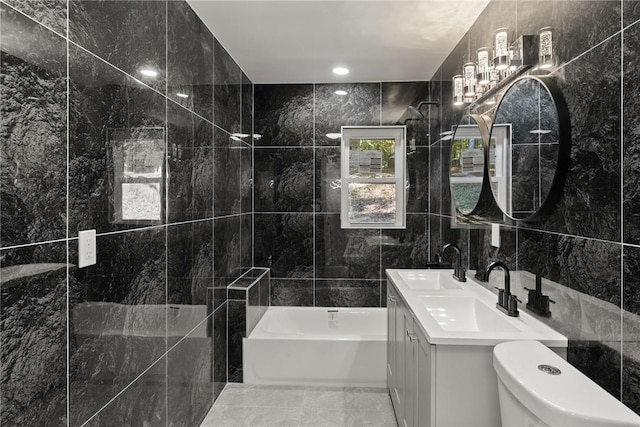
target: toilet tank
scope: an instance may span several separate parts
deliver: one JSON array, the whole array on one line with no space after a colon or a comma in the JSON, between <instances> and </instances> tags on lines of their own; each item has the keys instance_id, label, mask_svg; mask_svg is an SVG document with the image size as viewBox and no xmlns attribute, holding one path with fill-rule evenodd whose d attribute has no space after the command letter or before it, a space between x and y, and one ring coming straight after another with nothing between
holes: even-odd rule
<instances>
[{"instance_id":1,"label":"toilet tank","mask_svg":"<svg viewBox=\"0 0 640 427\"><path fill-rule=\"evenodd\" d=\"M640 417L603 389L547 347L536 341L511 341L496 345L494 349L494 368L498 377L500 408L503 427L632 427L640 427Z\"/></svg>"}]
</instances>

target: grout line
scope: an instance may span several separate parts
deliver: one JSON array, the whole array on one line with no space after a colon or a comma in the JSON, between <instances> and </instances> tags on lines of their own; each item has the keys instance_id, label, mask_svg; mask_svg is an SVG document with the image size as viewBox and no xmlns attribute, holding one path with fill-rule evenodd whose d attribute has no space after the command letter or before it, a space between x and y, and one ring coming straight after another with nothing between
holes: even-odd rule
<instances>
[{"instance_id":1,"label":"grout line","mask_svg":"<svg viewBox=\"0 0 640 427\"><path fill-rule=\"evenodd\" d=\"M166 71L165 82L165 114L164 121L165 127L163 131L164 135L165 155L164 154L165 168L165 224L169 223L169 161L168 150L169 146L168 139L170 135L169 132L168 113L169 105L168 89L169 73L169 61L168 46L169 42L168 21L168 2L165 0L165 69ZM169 288L169 279L168 275L169 263L168 237L169 233L169 228L164 226L165 250L165 269L164 267L165 291L165 356L168 352L169 314L168 298ZM168 426L169 421L168 398L169 392L168 388L169 378L168 356L165 360L165 383L164 387L165 393L165 426Z\"/></svg>"},{"instance_id":2,"label":"grout line","mask_svg":"<svg viewBox=\"0 0 640 427\"><path fill-rule=\"evenodd\" d=\"M625 77L624 73L625 69L624 59L625 55L624 45L625 33L624 28L621 32L621 39L620 44L621 48L620 63L620 112L620 239L621 243L620 254L620 332L620 400L623 401L624 395L624 311L624 304L625 300L624 296L625 284L624 265L625 253L624 242L625 238L624 191L625 152L624 107L624 89ZM621 0L620 8L621 12L621 27L624 27L624 0Z\"/></svg>"},{"instance_id":3,"label":"grout line","mask_svg":"<svg viewBox=\"0 0 640 427\"><path fill-rule=\"evenodd\" d=\"M70 282L69 284L70 269L69 248L70 250L69 229L69 204L70 176L69 172L70 156L70 75L69 18L69 0L67 0L66 5L67 12L66 25L67 36L65 45L66 45L66 120L66 183L66 262L66 343L66 400L66 425L69 427L71 418L70 393L71 384L70 377L70 360L71 356L70 343L71 339L70 322Z\"/></svg>"},{"instance_id":4,"label":"grout line","mask_svg":"<svg viewBox=\"0 0 640 427\"><path fill-rule=\"evenodd\" d=\"M312 110L313 111L312 118L312 135L313 157L313 185L312 226L312 240L313 238L312 247L312 270L313 274L312 287L312 306L316 306L316 272L317 268L316 261L316 222L317 218L316 203L316 175L315 171L316 167L316 153L318 148L316 138L316 85L314 82L312 86L313 99Z\"/></svg>"}]
</instances>

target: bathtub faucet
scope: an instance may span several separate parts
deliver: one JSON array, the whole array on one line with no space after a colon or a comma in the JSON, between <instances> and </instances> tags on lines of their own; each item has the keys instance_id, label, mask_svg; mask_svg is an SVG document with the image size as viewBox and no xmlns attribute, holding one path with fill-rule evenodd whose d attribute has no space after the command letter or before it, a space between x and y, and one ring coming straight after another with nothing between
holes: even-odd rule
<instances>
[{"instance_id":1,"label":"bathtub faucet","mask_svg":"<svg viewBox=\"0 0 640 427\"><path fill-rule=\"evenodd\" d=\"M454 272L453 274L454 278L461 282L466 282L466 276L464 267L462 265L462 260L461 251L459 247L454 244L448 243L442 249L440 257L442 259L444 256L446 251L451 248L457 253L457 257L453 259Z\"/></svg>"}]
</instances>

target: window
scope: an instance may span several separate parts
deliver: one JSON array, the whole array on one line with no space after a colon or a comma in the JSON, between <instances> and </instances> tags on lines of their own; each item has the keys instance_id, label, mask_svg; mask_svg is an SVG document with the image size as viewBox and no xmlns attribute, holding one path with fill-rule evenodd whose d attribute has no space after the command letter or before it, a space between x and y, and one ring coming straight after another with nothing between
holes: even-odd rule
<instances>
[{"instance_id":1,"label":"window","mask_svg":"<svg viewBox=\"0 0 640 427\"><path fill-rule=\"evenodd\" d=\"M406 126L372 127L350 127L344 126L342 130L341 228L405 228L405 150Z\"/></svg>"}]
</instances>

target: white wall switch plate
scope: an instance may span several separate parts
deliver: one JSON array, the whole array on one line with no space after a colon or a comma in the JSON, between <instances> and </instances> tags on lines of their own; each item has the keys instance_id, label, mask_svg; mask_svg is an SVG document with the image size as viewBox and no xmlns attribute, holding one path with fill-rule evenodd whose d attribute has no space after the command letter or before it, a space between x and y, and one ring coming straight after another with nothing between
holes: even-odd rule
<instances>
[{"instance_id":1,"label":"white wall switch plate","mask_svg":"<svg viewBox=\"0 0 640 427\"><path fill-rule=\"evenodd\" d=\"M500 228L499 224L492 224L491 233L491 245L496 248L500 247Z\"/></svg>"},{"instance_id":2,"label":"white wall switch plate","mask_svg":"<svg viewBox=\"0 0 640 427\"><path fill-rule=\"evenodd\" d=\"M95 229L91 230L87 230L79 231L78 236L78 267L81 268L96 264L96 230Z\"/></svg>"}]
</instances>

